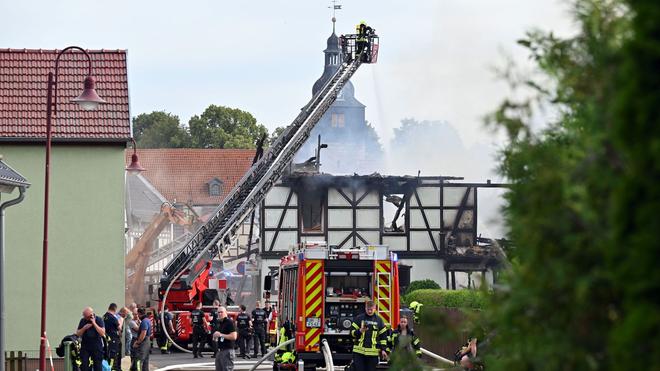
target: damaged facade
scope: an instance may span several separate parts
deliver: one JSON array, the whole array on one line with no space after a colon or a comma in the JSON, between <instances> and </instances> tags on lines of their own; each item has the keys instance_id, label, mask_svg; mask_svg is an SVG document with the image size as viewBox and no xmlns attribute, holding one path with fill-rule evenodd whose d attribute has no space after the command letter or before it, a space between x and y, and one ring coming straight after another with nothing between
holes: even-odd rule
<instances>
[{"instance_id":1,"label":"damaged facade","mask_svg":"<svg viewBox=\"0 0 660 371\"><path fill-rule=\"evenodd\" d=\"M502 185L487 183L464 183L455 177L420 177L367 175L340 176L312 173L296 173L284 177L268 194L260 208L260 246L263 273L278 265L279 258L287 253L293 244L320 240L343 248L367 245L388 245L398 256L401 266L401 285L404 289L411 281L431 278L446 289L468 288L480 285L482 277L492 286L496 278L493 272L498 264L498 257L490 241L479 237L477 230L477 196L479 188L498 187Z\"/></svg>"}]
</instances>

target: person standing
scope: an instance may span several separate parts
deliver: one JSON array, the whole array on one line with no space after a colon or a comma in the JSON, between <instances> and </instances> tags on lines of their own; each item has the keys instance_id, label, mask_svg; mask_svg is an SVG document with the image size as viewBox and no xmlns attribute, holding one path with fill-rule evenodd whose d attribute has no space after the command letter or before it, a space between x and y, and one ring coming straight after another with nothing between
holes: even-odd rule
<instances>
[{"instance_id":1,"label":"person standing","mask_svg":"<svg viewBox=\"0 0 660 371\"><path fill-rule=\"evenodd\" d=\"M245 305L240 305L240 311L236 318L236 326L238 330L238 343L240 351L239 357L245 358L249 358L249 355L245 351L249 352L250 342L250 326L251 320L250 315L246 313L246 309Z\"/></svg>"},{"instance_id":2,"label":"person standing","mask_svg":"<svg viewBox=\"0 0 660 371\"><path fill-rule=\"evenodd\" d=\"M413 330L408 327L408 317L401 317L399 325L392 333L390 340L390 347L392 348L387 350L389 351L404 350L410 352L414 352L417 357L422 357L421 344L419 338L415 334Z\"/></svg>"},{"instance_id":3,"label":"person standing","mask_svg":"<svg viewBox=\"0 0 660 371\"><path fill-rule=\"evenodd\" d=\"M90 364L92 360L94 371L102 371L102 362L104 355L104 351L103 338L106 334L104 320L100 317L95 315L92 307L88 307L83 310L81 319L77 328L76 335L82 339L80 353L82 362L81 367L82 371L86 371L91 369Z\"/></svg>"},{"instance_id":4,"label":"person standing","mask_svg":"<svg viewBox=\"0 0 660 371\"><path fill-rule=\"evenodd\" d=\"M173 316L171 312L169 312L167 305L164 305L163 318L164 320L161 327L159 343L162 354L167 354L171 353L170 346L171 348L172 343L166 335L174 336L176 332L175 331L173 325Z\"/></svg>"},{"instance_id":5,"label":"person standing","mask_svg":"<svg viewBox=\"0 0 660 371\"><path fill-rule=\"evenodd\" d=\"M108 341L108 353L107 355L111 369L117 371L121 371L121 340L120 323L116 311L118 306L114 303L111 303L108 308L107 312L104 314L103 319L105 326L106 337Z\"/></svg>"},{"instance_id":6,"label":"person standing","mask_svg":"<svg viewBox=\"0 0 660 371\"><path fill-rule=\"evenodd\" d=\"M144 308L138 308L138 314L140 321L137 338L133 340L132 347L135 353L135 365L131 365L131 369L135 369L137 371L149 371L149 354L151 343L150 338L153 330L149 319Z\"/></svg>"},{"instance_id":7,"label":"person standing","mask_svg":"<svg viewBox=\"0 0 660 371\"><path fill-rule=\"evenodd\" d=\"M204 347L205 343L205 339L207 334L206 329L208 325L205 314L202 310L202 302L197 302L196 309L191 312L192 334L192 350L194 358L202 358L202 351Z\"/></svg>"},{"instance_id":8,"label":"person standing","mask_svg":"<svg viewBox=\"0 0 660 371\"><path fill-rule=\"evenodd\" d=\"M222 306L218 308L218 315L219 319L212 335L213 340L218 342L218 349L215 360L215 371L233 371L234 367L234 360L235 356L234 349L234 342L237 338L236 328L233 321L228 317L226 308Z\"/></svg>"},{"instance_id":9,"label":"person standing","mask_svg":"<svg viewBox=\"0 0 660 371\"><path fill-rule=\"evenodd\" d=\"M131 322L134 322L136 318L135 314L134 314L137 309L136 303L131 303L126 307L125 325L123 326L124 340L124 356L131 356L132 350L131 346L133 337L132 336L133 332L131 328Z\"/></svg>"},{"instance_id":10,"label":"person standing","mask_svg":"<svg viewBox=\"0 0 660 371\"><path fill-rule=\"evenodd\" d=\"M267 299L265 302L265 307L263 308L266 314L266 333L265 340L266 348L269 348L271 345L271 339L270 333L272 317L272 308L270 303Z\"/></svg>"},{"instance_id":11,"label":"person standing","mask_svg":"<svg viewBox=\"0 0 660 371\"><path fill-rule=\"evenodd\" d=\"M216 300L213 301L213 304L210 315L211 315L210 328L212 333L214 331L213 329L217 327L217 324L219 320L218 311L218 309L220 305L220 301L216 299ZM217 342L211 341L211 345L213 353L213 357L214 359L217 353Z\"/></svg>"},{"instance_id":12,"label":"person standing","mask_svg":"<svg viewBox=\"0 0 660 371\"><path fill-rule=\"evenodd\" d=\"M252 321L254 332L253 344L254 348L253 357L257 358L259 349L261 349L262 356L266 354L266 348L265 339L267 327L267 314L265 310L261 306L260 301L256 301L256 308L252 312Z\"/></svg>"},{"instance_id":13,"label":"person standing","mask_svg":"<svg viewBox=\"0 0 660 371\"><path fill-rule=\"evenodd\" d=\"M365 302L365 313L360 314L353 320L352 325L351 334L353 338L353 362L356 371L375 371L378 364L379 355L385 359L387 359L386 349L388 340L387 335L388 328L384 324L381 318L375 313L376 309L376 304L372 301Z\"/></svg>"},{"instance_id":14,"label":"person standing","mask_svg":"<svg viewBox=\"0 0 660 371\"><path fill-rule=\"evenodd\" d=\"M119 314L122 319L122 324L120 328L121 336L121 354L122 358L130 355L130 321L132 321L132 315L127 307L123 307L119 310Z\"/></svg>"}]
</instances>

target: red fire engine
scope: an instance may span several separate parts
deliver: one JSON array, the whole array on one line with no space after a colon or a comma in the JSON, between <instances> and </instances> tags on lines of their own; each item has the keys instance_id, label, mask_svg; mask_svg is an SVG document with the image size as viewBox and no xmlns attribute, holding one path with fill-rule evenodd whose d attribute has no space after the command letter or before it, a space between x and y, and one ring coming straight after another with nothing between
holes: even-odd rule
<instances>
[{"instance_id":1,"label":"red fire engine","mask_svg":"<svg viewBox=\"0 0 660 371\"><path fill-rule=\"evenodd\" d=\"M332 352L333 361L336 365L347 364L352 356L352 342L350 331L353 318L364 311L365 302L372 300L377 304L377 311L387 326L397 324L399 319L399 285L397 255L388 251L388 246L368 246L350 249L343 249L328 247L325 242L305 244L281 259L279 271L278 324L282 326L287 323L294 325L296 361L303 360L305 368L320 366L325 362L320 351L321 341L326 338Z\"/></svg>"}]
</instances>

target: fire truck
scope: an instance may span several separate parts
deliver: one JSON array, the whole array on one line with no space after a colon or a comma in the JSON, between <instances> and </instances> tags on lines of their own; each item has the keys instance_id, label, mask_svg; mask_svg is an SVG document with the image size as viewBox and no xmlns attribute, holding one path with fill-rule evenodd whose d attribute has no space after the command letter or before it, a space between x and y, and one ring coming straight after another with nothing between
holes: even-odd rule
<instances>
[{"instance_id":1,"label":"fire truck","mask_svg":"<svg viewBox=\"0 0 660 371\"><path fill-rule=\"evenodd\" d=\"M389 251L388 246L376 245L340 249L333 246L327 246L325 242L311 242L302 244L281 259L278 274L278 323L282 326L288 325L295 337L295 344L294 348L297 362L304 361L304 369L323 366L324 358L320 351L321 343L325 338L332 351L333 363L338 366L348 364L352 357L352 347L353 343L350 333L353 318L365 311L365 303L370 300L376 303L376 312L389 327L399 322L399 284L397 255Z\"/></svg>"},{"instance_id":2,"label":"fire truck","mask_svg":"<svg viewBox=\"0 0 660 371\"><path fill-rule=\"evenodd\" d=\"M211 215L205 225L198 229L187 243L174 257L163 270L160 281L159 296L159 312L168 303L174 303L177 310L193 308L198 301L204 299L204 294L209 288L208 283L212 269L210 261L221 260L226 247L234 239L241 224L250 214L254 215L254 210L281 176L289 169L295 155L309 137L311 131L334 102L343 88L361 65L377 62L379 39L372 28L366 35L341 35L341 62L332 76L302 109L294 120L264 152L259 151L252 166L236 184L232 190ZM177 318L184 318L182 312Z\"/></svg>"}]
</instances>

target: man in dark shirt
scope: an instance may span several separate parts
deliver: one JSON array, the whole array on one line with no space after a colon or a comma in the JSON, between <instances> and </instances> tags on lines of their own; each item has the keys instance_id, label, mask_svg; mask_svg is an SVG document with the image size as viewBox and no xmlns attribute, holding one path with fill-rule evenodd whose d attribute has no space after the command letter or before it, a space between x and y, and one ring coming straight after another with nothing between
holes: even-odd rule
<instances>
[{"instance_id":1,"label":"man in dark shirt","mask_svg":"<svg viewBox=\"0 0 660 371\"><path fill-rule=\"evenodd\" d=\"M149 354L151 343L150 337L152 333L152 329L151 322L144 308L138 308L138 316L140 321L137 338L133 340L133 347L135 356L134 358L135 364L130 368L139 371L149 371Z\"/></svg>"},{"instance_id":2,"label":"man in dark shirt","mask_svg":"<svg viewBox=\"0 0 660 371\"><path fill-rule=\"evenodd\" d=\"M234 341L236 340L237 336L236 328L232 320L227 315L227 311L225 307L218 307L218 315L219 319L217 323L217 328L214 329L213 340L218 342L218 349L215 361L215 371L233 371L234 367L234 360L235 356L234 351Z\"/></svg>"},{"instance_id":3,"label":"man in dark shirt","mask_svg":"<svg viewBox=\"0 0 660 371\"><path fill-rule=\"evenodd\" d=\"M252 312L252 317L254 332L254 338L253 342L254 348L254 352L253 356L256 358L258 356L259 348L261 349L262 356L266 354L266 348L265 341L267 322L267 314L265 310L261 308L261 304L258 300L256 303L256 308Z\"/></svg>"},{"instance_id":4,"label":"man in dark shirt","mask_svg":"<svg viewBox=\"0 0 660 371\"><path fill-rule=\"evenodd\" d=\"M103 319L95 315L92 307L86 307L82 313L82 318L79 323L76 333L78 337L82 338L80 355L82 363L81 367L82 371L86 371L90 370L90 360L93 361L93 367L94 371L102 371L102 362L104 354L103 338L105 335L105 325Z\"/></svg>"},{"instance_id":5,"label":"man in dark shirt","mask_svg":"<svg viewBox=\"0 0 660 371\"><path fill-rule=\"evenodd\" d=\"M172 343L167 336L168 332L172 337L176 333L173 326L173 316L171 312L169 312L167 304L166 306L165 304L163 314L164 322L163 322L159 333L159 344L162 354L166 354L171 353L170 346L171 348Z\"/></svg>"},{"instance_id":6,"label":"man in dark shirt","mask_svg":"<svg viewBox=\"0 0 660 371\"><path fill-rule=\"evenodd\" d=\"M245 358L249 358L245 351L249 351L250 341L250 324L251 320L250 315L246 313L246 309L245 305L240 305L240 312L236 318L236 326L238 330L238 341L240 352L239 357Z\"/></svg>"},{"instance_id":7,"label":"man in dark shirt","mask_svg":"<svg viewBox=\"0 0 660 371\"><path fill-rule=\"evenodd\" d=\"M202 349L203 351L206 335L206 329L208 325L205 314L202 310L202 302L197 302L196 309L191 312L192 331L192 351L195 358L202 357Z\"/></svg>"},{"instance_id":8,"label":"man in dark shirt","mask_svg":"<svg viewBox=\"0 0 660 371\"><path fill-rule=\"evenodd\" d=\"M121 333L119 320L116 311L118 306L114 303L110 303L108 310L103 317L108 344L108 359L112 370L121 371Z\"/></svg>"}]
</instances>

